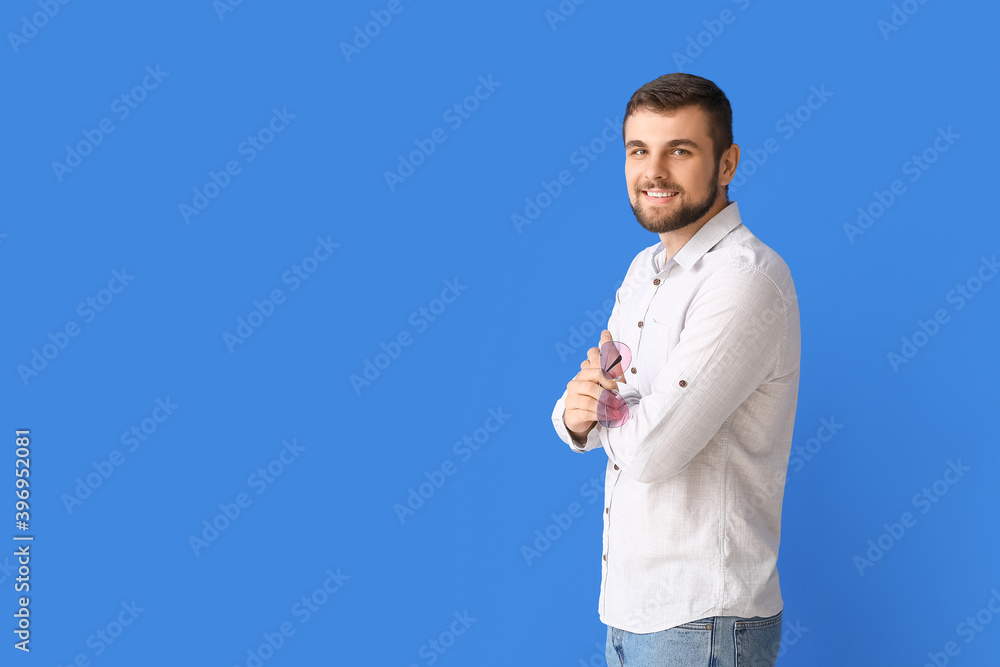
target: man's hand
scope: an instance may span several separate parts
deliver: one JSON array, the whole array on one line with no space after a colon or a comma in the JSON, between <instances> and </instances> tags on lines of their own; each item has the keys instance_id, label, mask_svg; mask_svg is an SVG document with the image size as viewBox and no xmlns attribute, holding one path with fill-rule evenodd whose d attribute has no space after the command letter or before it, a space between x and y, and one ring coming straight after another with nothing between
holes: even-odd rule
<instances>
[{"instance_id":1,"label":"man's hand","mask_svg":"<svg viewBox=\"0 0 1000 667\"><path fill-rule=\"evenodd\" d=\"M618 388L618 383L603 377L600 367L600 347L593 347L588 350L587 359L582 362L580 372L568 383L563 420L573 439L579 443L585 442L590 431L596 425L598 417L597 413L598 399L602 388L612 390ZM604 330L601 335L600 346L612 340L609 330Z\"/></svg>"}]
</instances>

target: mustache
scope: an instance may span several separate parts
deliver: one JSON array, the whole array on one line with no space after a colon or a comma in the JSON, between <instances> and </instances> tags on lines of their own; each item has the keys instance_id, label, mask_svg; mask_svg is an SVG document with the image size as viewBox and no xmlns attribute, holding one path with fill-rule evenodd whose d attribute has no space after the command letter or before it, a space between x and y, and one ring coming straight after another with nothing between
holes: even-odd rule
<instances>
[{"instance_id":1,"label":"mustache","mask_svg":"<svg viewBox=\"0 0 1000 667\"><path fill-rule=\"evenodd\" d=\"M646 190L659 190L674 191L680 194L683 194L683 189L673 184L643 184L637 185L636 190L638 193Z\"/></svg>"}]
</instances>

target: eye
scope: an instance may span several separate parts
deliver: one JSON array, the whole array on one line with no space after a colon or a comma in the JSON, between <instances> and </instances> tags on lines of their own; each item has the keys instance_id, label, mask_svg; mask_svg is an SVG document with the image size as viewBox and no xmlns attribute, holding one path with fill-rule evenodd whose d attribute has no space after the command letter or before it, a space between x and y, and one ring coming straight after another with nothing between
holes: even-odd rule
<instances>
[{"instance_id":1,"label":"eye","mask_svg":"<svg viewBox=\"0 0 1000 667\"><path fill-rule=\"evenodd\" d=\"M678 154L689 154L689 151L686 150L681 148L678 148L674 149L673 153Z\"/></svg>"},{"instance_id":2,"label":"eye","mask_svg":"<svg viewBox=\"0 0 1000 667\"><path fill-rule=\"evenodd\" d=\"M633 155L637 155L637 154L646 152L645 149L634 149L631 154Z\"/></svg>"}]
</instances>

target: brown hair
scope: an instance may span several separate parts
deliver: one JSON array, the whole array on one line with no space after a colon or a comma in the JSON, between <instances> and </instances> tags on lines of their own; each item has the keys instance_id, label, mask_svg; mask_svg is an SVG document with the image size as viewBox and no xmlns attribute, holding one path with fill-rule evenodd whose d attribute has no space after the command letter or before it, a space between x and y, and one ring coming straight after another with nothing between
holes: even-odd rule
<instances>
[{"instance_id":1,"label":"brown hair","mask_svg":"<svg viewBox=\"0 0 1000 667\"><path fill-rule=\"evenodd\" d=\"M623 142L625 123L632 114L641 109L646 109L656 112L672 112L681 107L693 105L701 106L708 118L709 132L713 139L715 160L718 162L725 150L733 144L731 104L725 94L710 80L694 75L677 72L664 75L642 86L633 94L626 107L622 130Z\"/></svg>"}]
</instances>

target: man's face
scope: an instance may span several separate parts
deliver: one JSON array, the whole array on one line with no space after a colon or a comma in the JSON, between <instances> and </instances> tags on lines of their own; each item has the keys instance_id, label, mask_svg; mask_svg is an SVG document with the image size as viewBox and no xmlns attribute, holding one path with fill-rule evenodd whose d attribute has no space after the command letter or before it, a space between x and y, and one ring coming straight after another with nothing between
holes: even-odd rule
<instances>
[{"instance_id":1,"label":"man's face","mask_svg":"<svg viewBox=\"0 0 1000 667\"><path fill-rule=\"evenodd\" d=\"M708 213L719 197L719 163L714 159L713 142L704 111L698 106L684 106L667 115L646 109L639 109L627 119L625 130L626 153L625 172L631 206L637 219L644 228L655 233L674 231L697 221Z\"/></svg>"}]
</instances>

